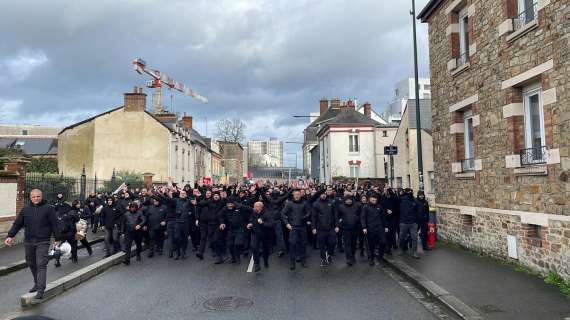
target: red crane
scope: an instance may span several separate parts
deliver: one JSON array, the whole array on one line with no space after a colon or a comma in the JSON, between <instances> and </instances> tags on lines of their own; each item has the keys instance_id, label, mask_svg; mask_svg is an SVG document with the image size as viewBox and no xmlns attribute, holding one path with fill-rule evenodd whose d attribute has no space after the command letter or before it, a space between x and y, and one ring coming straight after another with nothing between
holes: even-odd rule
<instances>
[{"instance_id":1,"label":"red crane","mask_svg":"<svg viewBox=\"0 0 570 320\"><path fill-rule=\"evenodd\" d=\"M136 72L140 74L147 74L153 79L146 82L146 87L150 88L154 88L153 97L153 113L163 113L164 111L162 92L162 86L165 85L169 90L173 89L198 100L204 103L208 102L207 98L203 97L188 86L179 82L155 69L147 68L146 61L140 58L133 59L133 67Z\"/></svg>"}]
</instances>

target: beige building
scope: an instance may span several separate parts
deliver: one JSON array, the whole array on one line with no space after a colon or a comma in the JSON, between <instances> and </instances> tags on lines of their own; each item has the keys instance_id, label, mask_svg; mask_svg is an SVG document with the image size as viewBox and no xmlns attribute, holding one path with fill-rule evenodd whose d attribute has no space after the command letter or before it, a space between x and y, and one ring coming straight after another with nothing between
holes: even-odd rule
<instances>
[{"instance_id":1,"label":"beige building","mask_svg":"<svg viewBox=\"0 0 570 320\"><path fill-rule=\"evenodd\" d=\"M405 107L400 123L392 143L398 150L398 154L393 157L393 177L391 174L390 160L387 156L388 167L388 173L392 187L399 188L412 188L416 193L419 188L418 159L417 133L416 116L416 105L415 100L408 100ZM433 145L431 130L431 105L430 100L420 100L421 127L422 153L424 188L427 198L433 200L434 198L434 180Z\"/></svg>"},{"instance_id":2,"label":"beige building","mask_svg":"<svg viewBox=\"0 0 570 320\"><path fill-rule=\"evenodd\" d=\"M237 183L241 183L244 177L244 149L239 142L234 142L218 141L220 148L220 153L222 156L222 164L224 168L225 172L225 177L221 180L225 183L233 184Z\"/></svg>"},{"instance_id":3,"label":"beige building","mask_svg":"<svg viewBox=\"0 0 570 320\"><path fill-rule=\"evenodd\" d=\"M145 110L147 96L137 87L135 92L124 94L124 105L108 111L65 128L59 134L59 146L58 161L59 169L64 175L79 176L84 166L88 177L96 176L101 179L109 179L114 171L131 171L139 173L153 173L155 181L166 181L170 176L175 182L183 184L195 182L207 175L204 159L209 150L202 137L192 127L192 117L184 116L180 121L174 113L153 114Z\"/></svg>"}]
</instances>

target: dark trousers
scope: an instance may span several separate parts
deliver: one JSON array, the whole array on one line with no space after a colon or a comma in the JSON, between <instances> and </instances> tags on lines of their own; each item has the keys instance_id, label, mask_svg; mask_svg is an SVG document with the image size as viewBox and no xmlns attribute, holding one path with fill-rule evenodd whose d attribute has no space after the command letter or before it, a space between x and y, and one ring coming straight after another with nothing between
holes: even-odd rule
<instances>
[{"instance_id":1,"label":"dark trousers","mask_svg":"<svg viewBox=\"0 0 570 320\"><path fill-rule=\"evenodd\" d=\"M162 228L157 228L159 229L149 230L148 232L150 240L149 241L149 255L153 255L155 251L155 250L160 253L164 252L163 251L164 237L164 232Z\"/></svg>"},{"instance_id":2,"label":"dark trousers","mask_svg":"<svg viewBox=\"0 0 570 320\"><path fill-rule=\"evenodd\" d=\"M105 228L105 238L106 252L106 256L109 256L118 252L121 250L120 240L118 227L116 227L109 229Z\"/></svg>"},{"instance_id":3,"label":"dark trousers","mask_svg":"<svg viewBox=\"0 0 570 320\"><path fill-rule=\"evenodd\" d=\"M44 292L46 287L47 273L47 266L49 259L48 253L50 245L50 241L27 241L24 243L25 251L25 258L26 262L32 273L34 281L36 287L39 292Z\"/></svg>"},{"instance_id":4,"label":"dark trousers","mask_svg":"<svg viewBox=\"0 0 570 320\"><path fill-rule=\"evenodd\" d=\"M181 254L185 255L187 250L189 233L189 227L187 223L182 223L178 222L175 226L175 231L176 251L177 255L181 255Z\"/></svg>"},{"instance_id":5,"label":"dark trousers","mask_svg":"<svg viewBox=\"0 0 570 320\"><path fill-rule=\"evenodd\" d=\"M215 241L214 239L213 247L214 251L218 257L222 257L225 256L227 245L227 230L221 230L217 227L216 226L214 235Z\"/></svg>"},{"instance_id":6,"label":"dark trousers","mask_svg":"<svg viewBox=\"0 0 570 320\"><path fill-rule=\"evenodd\" d=\"M357 242L358 235L359 231L356 229L344 229L343 232L343 238L345 249L344 247L347 261L353 261L355 258L355 254Z\"/></svg>"},{"instance_id":7,"label":"dark trousers","mask_svg":"<svg viewBox=\"0 0 570 320\"><path fill-rule=\"evenodd\" d=\"M422 247L424 250L428 249L427 241L428 233L428 223L426 222L421 222L419 223L420 233L420 238L422 246Z\"/></svg>"},{"instance_id":8,"label":"dark trousers","mask_svg":"<svg viewBox=\"0 0 570 320\"><path fill-rule=\"evenodd\" d=\"M204 254L207 243L209 243L210 248L214 249L213 248L215 240L215 235L217 228L215 225L204 225L200 224L199 228L200 232L200 246L198 252L203 255Z\"/></svg>"},{"instance_id":9,"label":"dark trousers","mask_svg":"<svg viewBox=\"0 0 570 320\"><path fill-rule=\"evenodd\" d=\"M367 238L364 234L362 230L362 228L358 227L357 240L358 238L358 248L361 252L362 254L366 251L367 243Z\"/></svg>"},{"instance_id":10,"label":"dark trousers","mask_svg":"<svg viewBox=\"0 0 570 320\"><path fill-rule=\"evenodd\" d=\"M281 222L276 222L278 223L274 223L273 227L275 238L275 244L277 248L278 252L285 252L286 250L286 246L284 238L283 227Z\"/></svg>"},{"instance_id":11,"label":"dark trousers","mask_svg":"<svg viewBox=\"0 0 570 320\"><path fill-rule=\"evenodd\" d=\"M168 221L167 224L167 233L169 249L169 254L170 252L171 256L176 249L176 222L174 221Z\"/></svg>"},{"instance_id":12,"label":"dark trousers","mask_svg":"<svg viewBox=\"0 0 570 320\"><path fill-rule=\"evenodd\" d=\"M414 255L417 251L417 224L415 223L411 224L407 224L401 223L400 226L400 232L399 237L401 250L406 251L408 247L406 243L405 242L409 234L411 241L411 250Z\"/></svg>"},{"instance_id":13,"label":"dark trousers","mask_svg":"<svg viewBox=\"0 0 570 320\"><path fill-rule=\"evenodd\" d=\"M197 250L200 245L201 237L200 228L194 224L196 223L194 222L193 221L190 227L190 232L191 242L194 249Z\"/></svg>"},{"instance_id":14,"label":"dark trousers","mask_svg":"<svg viewBox=\"0 0 570 320\"><path fill-rule=\"evenodd\" d=\"M388 221L388 232L386 235L386 248L389 253L393 247L394 248L396 244L396 238L397 232L398 234L397 227L398 223L393 221Z\"/></svg>"},{"instance_id":15,"label":"dark trousers","mask_svg":"<svg viewBox=\"0 0 570 320\"><path fill-rule=\"evenodd\" d=\"M342 236L344 231L343 228L340 228L338 233L336 233L337 241L336 239L337 246L340 251L343 251L344 249L345 244L343 242L343 238Z\"/></svg>"},{"instance_id":16,"label":"dark trousers","mask_svg":"<svg viewBox=\"0 0 570 320\"><path fill-rule=\"evenodd\" d=\"M327 259L327 255L332 256L334 252L334 248L337 242L337 235L334 230L317 230L317 239L318 245L320 249L320 256L322 260Z\"/></svg>"},{"instance_id":17,"label":"dark trousers","mask_svg":"<svg viewBox=\"0 0 570 320\"><path fill-rule=\"evenodd\" d=\"M98 214L93 214L91 218L91 223L92 231L93 233L97 232L100 219L100 215Z\"/></svg>"},{"instance_id":18,"label":"dark trousers","mask_svg":"<svg viewBox=\"0 0 570 320\"><path fill-rule=\"evenodd\" d=\"M294 227L290 232L289 236L290 248L289 247L290 253L290 258L292 262L298 258L304 261L306 257L307 232L305 227Z\"/></svg>"},{"instance_id":19,"label":"dark trousers","mask_svg":"<svg viewBox=\"0 0 570 320\"><path fill-rule=\"evenodd\" d=\"M136 254L139 258L142 251L142 233L139 229L138 231L129 231L125 233L124 244L124 251L126 254L125 259L126 261L130 261L131 253L131 249L133 241L135 242L136 246Z\"/></svg>"},{"instance_id":20,"label":"dark trousers","mask_svg":"<svg viewBox=\"0 0 570 320\"><path fill-rule=\"evenodd\" d=\"M264 261L267 265L268 261L269 253L271 249L271 239L266 231L261 233L252 233L252 248L251 248L253 256L254 264L259 265L260 263L260 256L263 256Z\"/></svg>"},{"instance_id":21,"label":"dark trousers","mask_svg":"<svg viewBox=\"0 0 570 320\"><path fill-rule=\"evenodd\" d=\"M248 236L245 231L234 231L230 230L227 235L227 246L233 259L239 259L245 244L246 239Z\"/></svg>"},{"instance_id":22,"label":"dark trousers","mask_svg":"<svg viewBox=\"0 0 570 320\"><path fill-rule=\"evenodd\" d=\"M380 232L369 231L367 235L368 241L368 257L369 261L374 261L374 257L377 257L379 260L382 259L384 252L384 247L385 245ZM378 254L376 254L376 250L378 250Z\"/></svg>"}]
</instances>

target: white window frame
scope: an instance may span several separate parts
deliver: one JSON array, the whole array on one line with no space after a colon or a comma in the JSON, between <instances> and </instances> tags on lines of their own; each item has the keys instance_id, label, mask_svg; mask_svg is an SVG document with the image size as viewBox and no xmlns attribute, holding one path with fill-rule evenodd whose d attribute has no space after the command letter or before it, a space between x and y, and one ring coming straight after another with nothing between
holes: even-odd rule
<instances>
[{"instance_id":1,"label":"white window frame","mask_svg":"<svg viewBox=\"0 0 570 320\"><path fill-rule=\"evenodd\" d=\"M351 178L359 178L360 172L360 165L356 164L351 164L353 165L349 165L349 174Z\"/></svg>"},{"instance_id":2,"label":"white window frame","mask_svg":"<svg viewBox=\"0 0 570 320\"><path fill-rule=\"evenodd\" d=\"M349 136L349 153L356 154L354 153L359 153L360 147L360 143L359 134L357 133L350 133Z\"/></svg>"},{"instance_id":3,"label":"white window frame","mask_svg":"<svg viewBox=\"0 0 570 320\"><path fill-rule=\"evenodd\" d=\"M435 176L434 171L428 171L428 176L430 181L429 185L430 187L430 192L433 193L435 188Z\"/></svg>"},{"instance_id":4,"label":"white window frame","mask_svg":"<svg viewBox=\"0 0 570 320\"><path fill-rule=\"evenodd\" d=\"M544 111L542 97L542 90L540 85L535 85L524 89L523 92L524 118L524 128L525 148L533 148L532 141L531 115L530 104L530 98L536 95L538 96L539 114L540 119L540 123L541 147L546 145L545 133L544 116Z\"/></svg>"},{"instance_id":5,"label":"white window frame","mask_svg":"<svg viewBox=\"0 0 570 320\"><path fill-rule=\"evenodd\" d=\"M462 65L468 61L469 49L469 38L468 22L469 24L468 8L466 7L459 12L459 49L458 66ZM461 61L463 55L465 60Z\"/></svg>"},{"instance_id":6,"label":"white window frame","mask_svg":"<svg viewBox=\"0 0 570 320\"><path fill-rule=\"evenodd\" d=\"M473 127L472 122L473 124L473 114L471 109L464 111L464 158L466 159L470 159L474 158L474 146L470 144L469 138L470 134L472 137L473 133L471 131ZM469 124L471 123L471 129L469 125Z\"/></svg>"}]
</instances>

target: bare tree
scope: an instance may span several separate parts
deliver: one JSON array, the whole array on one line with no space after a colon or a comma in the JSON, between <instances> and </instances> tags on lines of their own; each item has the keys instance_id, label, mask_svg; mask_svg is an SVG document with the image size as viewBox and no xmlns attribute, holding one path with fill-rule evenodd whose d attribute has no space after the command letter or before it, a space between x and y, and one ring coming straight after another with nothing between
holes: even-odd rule
<instances>
[{"instance_id":1,"label":"bare tree","mask_svg":"<svg viewBox=\"0 0 570 320\"><path fill-rule=\"evenodd\" d=\"M216 124L216 137L221 140L227 142L243 142L245 139L245 134L246 126L244 122L237 118L231 119L223 119L219 120Z\"/></svg>"}]
</instances>

